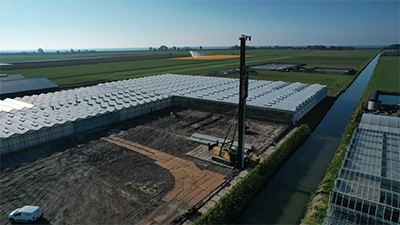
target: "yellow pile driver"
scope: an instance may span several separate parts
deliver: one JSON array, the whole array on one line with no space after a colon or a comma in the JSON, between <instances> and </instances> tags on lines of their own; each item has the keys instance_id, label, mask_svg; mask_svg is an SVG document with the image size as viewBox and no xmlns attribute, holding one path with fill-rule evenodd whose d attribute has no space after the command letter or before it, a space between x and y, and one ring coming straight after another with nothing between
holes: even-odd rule
<instances>
[{"instance_id":1,"label":"yellow pile driver","mask_svg":"<svg viewBox=\"0 0 400 225\"><path fill-rule=\"evenodd\" d=\"M212 159L216 161L222 162L227 164L236 165L238 164L239 157L237 148L233 148L233 145L235 137L237 125L237 123L235 123L235 119L238 112L238 109L237 109L233 118L231 124L225 137L223 142L220 145L218 141L217 142L213 144L209 144L208 149L210 151L212 150L214 154L224 159L215 158L214 156ZM227 142L226 141L233 125L235 127L233 135L232 140ZM228 161L228 162L225 161L223 159Z\"/></svg>"},{"instance_id":2,"label":"yellow pile driver","mask_svg":"<svg viewBox=\"0 0 400 225\"><path fill-rule=\"evenodd\" d=\"M248 95L248 74L246 70L245 63L245 53L246 41L249 40L251 41L251 36L242 35L239 37L240 43L240 68L239 91L239 102L238 109L239 113L238 120L238 124L239 126L235 126L235 133L237 127L239 128L238 141L238 149L232 149L234 137L232 138L232 142L229 148L225 145L226 137L228 136L229 132L225 138L223 143L219 147L218 142L215 144L209 145L209 150L213 150L215 154L227 160L235 165L240 169L244 169L244 153L245 117L245 113L246 99ZM236 112L234 117L236 117Z\"/></svg>"},{"instance_id":3,"label":"yellow pile driver","mask_svg":"<svg viewBox=\"0 0 400 225\"><path fill-rule=\"evenodd\" d=\"M215 155L217 155L226 160L229 161L230 164L236 165L238 161L238 157L237 150L238 149L232 148L232 144L231 146L226 145L228 144L226 143L219 144L218 141L214 144L210 144L209 147L209 151L211 151L212 150ZM217 158L213 157L213 160L218 161L222 161Z\"/></svg>"}]
</instances>

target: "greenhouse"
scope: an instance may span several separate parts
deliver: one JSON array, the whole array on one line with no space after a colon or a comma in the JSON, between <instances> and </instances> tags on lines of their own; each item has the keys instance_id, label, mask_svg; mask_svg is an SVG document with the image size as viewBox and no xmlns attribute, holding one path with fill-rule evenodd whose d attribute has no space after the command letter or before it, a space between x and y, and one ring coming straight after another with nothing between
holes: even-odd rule
<instances>
[{"instance_id":1,"label":"greenhouse","mask_svg":"<svg viewBox=\"0 0 400 225\"><path fill-rule=\"evenodd\" d=\"M239 83L238 79L166 74L161 75L99 84L95 86L35 95L13 98L0 101L0 145L1 155L95 128L119 122L184 102L178 99L190 99L196 105L201 105L200 101L204 100L213 107L220 105L236 108L238 103L238 95ZM248 115L255 113L263 114L268 119L286 122L294 124L327 95L328 89L326 85L249 80L249 93L247 101ZM282 115L286 117L282 119L278 119Z\"/></svg>"},{"instance_id":2,"label":"greenhouse","mask_svg":"<svg viewBox=\"0 0 400 225\"><path fill-rule=\"evenodd\" d=\"M269 64L255 66L252 66L251 69L258 70L277 70L281 71L289 69L293 69L297 68L301 65L305 65L303 64L286 64L276 63L273 63Z\"/></svg>"},{"instance_id":3,"label":"greenhouse","mask_svg":"<svg viewBox=\"0 0 400 225\"><path fill-rule=\"evenodd\" d=\"M328 212L324 224L400 224L400 169L399 165L400 161L400 118L368 114L364 114L358 128L355 131L348 149L333 190L330 195Z\"/></svg>"},{"instance_id":4,"label":"greenhouse","mask_svg":"<svg viewBox=\"0 0 400 225\"><path fill-rule=\"evenodd\" d=\"M55 91L59 90L58 86L46 78L43 77L39 78L33 78L27 79L20 74L8 75L4 74L0 76L0 99L2 100L6 98L12 98L19 97L27 95L37 94Z\"/></svg>"}]
</instances>

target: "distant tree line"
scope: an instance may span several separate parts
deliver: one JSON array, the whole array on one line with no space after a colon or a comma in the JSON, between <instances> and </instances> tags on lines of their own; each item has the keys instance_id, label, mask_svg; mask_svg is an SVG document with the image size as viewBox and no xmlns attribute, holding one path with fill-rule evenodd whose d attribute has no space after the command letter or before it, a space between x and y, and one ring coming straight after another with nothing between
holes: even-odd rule
<instances>
[{"instance_id":1,"label":"distant tree line","mask_svg":"<svg viewBox=\"0 0 400 225\"><path fill-rule=\"evenodd\" d=\"M302 47L288 46L261 46L257 47L253 46L246 46L246 49L270 49L289 50L354 50L357 48L350 46L333 46L327 47L323 45L310 45ZM241 46L235 45L230 48L230 49L235 50L239 50Z\"/></svg>"},{"instance_id":2,"label":"distant tree line","mask_svg":"<svg viewBox=\"0 0 400 225\"><path fill-rule=\"evenodd\" d=\"M233 46L229 48L232 50L240 50L240 46L236 45ZM246 49L263 49L260 47L250 46L246 46Z\"/></svg>"},{"instance_id":3,"label":"distant tree line","mask_svg":"<svg viewBox=\"0 0 400 225\"><path fill-rule=\"evenodd\" d=\"M198 50L202 50L203 48L202 46L196 47L187 47L189 46L181 47L177 47L175 46L169 47L165 45L161 45L161 46L157 48L158 47L149 47L149 51L185 51Z\"/></svg>"},{"instance_id":4,"label":"distant tree line","mask_svg":"<svg viewBox=\"0 0 400 225\"><path fill-rule=\"evenodd\" d=\"M400 50L400 44L392 44L392 45L384 47L384 49L399 50Z\"/></svg>"},{"instance_id":5,"label":"distant tree line","mask_svg":"<svg viewBox=\"0 0 400 225\"><path fill-rule=\"evenodd\" d=\"M74 50L71 47L71 50L69 51L58 51L58 50L55 52L47 52L47 53L41 48L40 47L36 53L36 51L30 52L25 51L14 53L6 53L4 52L0 53L0 55L26 55L43 54L75 54L88 53L92 53L97 51L93 50L82 49Z\"/></svg>"}]
</instances>

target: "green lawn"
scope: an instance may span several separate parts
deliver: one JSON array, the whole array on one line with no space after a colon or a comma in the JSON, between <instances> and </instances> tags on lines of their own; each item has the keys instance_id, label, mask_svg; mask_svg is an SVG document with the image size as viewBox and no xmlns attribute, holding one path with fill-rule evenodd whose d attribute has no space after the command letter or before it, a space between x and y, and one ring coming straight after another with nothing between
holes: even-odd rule
<instances>
[{"instance_id":1,"label":"green lawn","mask_svg":"<svg viewBox=\"0 0 400 225\"><path fill-rule=\"evenodd\" d=\"M382 90L393 91L400 91L400 57L392 57L386 56L388 57L382 57L380 58L376 67L374 71L374 75L372 76L370 81L366 89L367 92L371 92L378 89Z\"/></svg>"},{"instance_id":2,"label":"green lawn","mask_svg":"<svg viewBox=\"0 0 400 225\"><path fill-rule=\"evenodd\" d=\"M58 85L63 89L74 88L86 85L92 85L96 83L169 73L193 75L208 73L209 71L231 69L239 66L239 59L217 60L208 61L198 60L154 59L144 59L133 61L67 66L1 71L1 73L12 74L21 74L27 78L46 77ZM246 66L265 64L271 62L296 63L307 63L307 67L316 67L353 68L358 71L362 69L378 51L378 49L370 50L340 51L273 50L247 50L246 55L251 55L246 60ZM261 79L274 81L279 80L290 82L317 83L329 85L329 96L335 96L343 90L351 83L355 76L300 73L290 73L267 71L261 71L262 75L250 77L253 79ZM9 62L36 61L54 59L76 59L76 57L89 57L122 54L172 54L178 57L185 56L190 56L189 52L181 51L159 51L155 52L144 51L140 52L124 52L72 54L59 55L55 54L33 55L17 55L1 56L1 62ZM226 55L239 54L239 50L207 50L202 53L212 55Z\"/></svg>"}]
</instances>

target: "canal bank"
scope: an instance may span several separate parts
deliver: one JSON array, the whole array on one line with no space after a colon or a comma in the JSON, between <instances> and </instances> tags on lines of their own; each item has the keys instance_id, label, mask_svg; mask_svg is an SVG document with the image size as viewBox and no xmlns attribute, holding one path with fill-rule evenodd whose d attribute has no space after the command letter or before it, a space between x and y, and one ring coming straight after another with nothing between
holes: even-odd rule
<instances>
[{"instance_id":1,"label":"canal bank","mask_svg":"<svg viewBox=\"0 0 400 225\"><path fill-rule=\"evenodd\" d=\"M366 88L352 116L352 120L348 124L342 137L342 139L338 149L335 154L325 176L314 193L310 198L306 208L306 211L300 224L321 224L326 215L328 207L329 193L334 187L335 179L338 175L338 172L342 165L343 158L344 158L355 128L358 127L362 114L367 106L370 95L374 90L396 91L400 91L400 81L399 72L400 64L399 57L381 57L379 59L377 64ZM397 96L397 102L399 100ZM385 115L385 111L382 111Z\"/></svg>"},{"instance_id":2,"label":"canal bank","mask_svg":"<svg viewBox=\"0 0 400 225\"><path fill-rule=\"evenodd\" d=\"M344 129L349 121L350 117L362 94L367 84L379 57L377 55L368 65L346 91L339 97L318 126L308 139L269 182L235 220L234 224L295 224L301 219L305 204L306 204L311 193L315 190L325 174L327 168L340 142Z\"/></svg>"}]
</instances>

